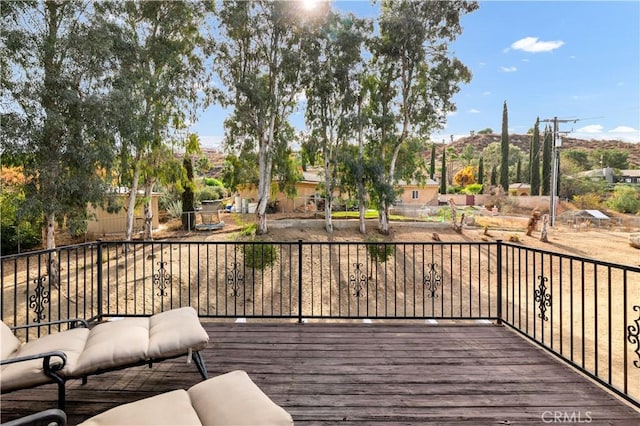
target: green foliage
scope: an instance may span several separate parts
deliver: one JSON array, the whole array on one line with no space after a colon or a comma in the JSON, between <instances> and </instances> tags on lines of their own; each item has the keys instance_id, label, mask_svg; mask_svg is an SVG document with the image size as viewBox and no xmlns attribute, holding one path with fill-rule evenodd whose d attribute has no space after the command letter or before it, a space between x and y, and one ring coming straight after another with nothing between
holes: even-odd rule
<instances>
[{"instance_id":1,"label":"green foliage","mask_svg":"<svg viewBox=\"0 0 640 426\"><path fill-rule=\"evenodd\" d=\"M442 154L441 163L441 173L439 191L440 194L446 194L447 192L446 177L446 150L443 150Z\"/></svg>"},{"instance_id":2,"label":"green foliage","mask_svg":"<svg viewBox=\"0 0 640 426\"><path fill-rule=\"evenodd\" d=\"M195 185L194 181L193 166L192 161L189 155L185 155L183 159L183 168L186 176L183 184L184 190L181 197L181 212L187 212L187 214L181 216L183 227L183 229L189 229L192 223L195 223L195 213L191 213L195 211L195 199L193 190Z\"/></svg>"},{"instance_id":3,"label":"green foliage","mask_svg":"<svg viewBox=\"0 0 640 426\"><path fill-rule=\"evenodd\" d=\"M0 198L0 222L1 226L0 233L0 244L2 255L17 253L20 250L33 248L41 243L41 238L42 220L30 220L24 217L20 217L18 213L20 198L7 193L4 186Z\"/></svg>"},{"instance_id":4,"label":"green foliage","mask_svg":"<svg viewBox=\"0 0 640 426\"><path fill-rule=\"evenodd\" d=\"M485 135L494 134L493 129L489 128L485 128L485 129L480 130L476 132L478 134Z\"/></svg>"},{"instance_id":5,"label":"green foliage","mask_svg":"<svg viewBox=\"0 0 640 426\"><path fill-rule=\"evenodd\" d=\"M467 185L462 191L463 193L468 194L481 194L483 190L483 184L477 183L472 183L474 184Z\"/></svg>"},{"instance_id":6,"label":"green foliage","mask_svg":"<svg viewBox=\"0 0 640 426\"><path fill-rule=\"evenodd\" d=\"M60 223L69 211L85 208L88 203L100 204L104 196L105 187L102 174L95 171L110 169L113 159L113 147L109 132L107 99L105 85L110 78L106 70L105 37L94 24L93 9L76 2L17 2L11 6L11 13L2 15L2 69L11 71L2 72L2 104L10 108L3 108L0 128L3 156L19 160L26 176L25 199L21 207L22 213L32 218L44 216L48 221Z\"/></svg>"},{"instance_id":7,"label":"green foliage","mask_svg":"<svg viewBox=\"0 0 640 426\"><path fill-rule=\"evenodd\" d=\"M583 195L593 193L602 196L604 195L607 187L606 181L602 180L594 180L587 178L580 178L566 177L559 182L559 197L571 199L578 195Z\"/></svg>"},{"instance_id":8,"label":"green foliage","mask_svg":"<svg viewBox=\"0 0 640 426\"><path fill-rule=\"evenodd\" d=\"M255 236L257 229L257 225L255 222L249 224L245 226L238 232L239 236L245 236L243 237L251 236Z\"/></svg>"},{"instance_id":9,"label":"green foliage","mask_svg":"<svg viewBox=\"0 0 640 426\"><path fill-rule=\"evenodd\" d=\"M183 209L182 200L173 200L169 202L168 202L166 206L166 210L169 215L173 218L180 218L182 217Z\"/></svg>"},{"instance_id":10,"label":"green foliage","mask_svg":"<svg viewBox=\"0 0 640 426\"><path fill-rule=\"evenodd\" d=\"M213 178L205 177L204 180L205 185L208 186L220 187L224 188L224 183L221 181L215 178Z\"/></svg>"},{"instance_id":11,"label":"green foliage","mask_svg":"<svg viewBox=\"0 0 640 426\"><path fill-rule=\"evenodd\" d=\"M392 244L387 244L379 239L373 238L368 238L367 241L367 251L371 260L377 262L381 263L385 263L389 259L395 254L395 246Z\"/></svg>"},{"instance_id":12,"label":"green foliage","mask_svg":"<svg viewBox=\"0 0 640 426\"><path fill-rule=\"evenodd\" d=\"M270 243L258 242L253 243L246 243L241 245L240 249L243 254L245 266L255 269L260 270L273 266L277 260L278 255L276 246Z\"/></svg>"},{"instance_id":13,"label":"green foliage","mask_svg":"<svg viewBox=\"0 0 640 426\"><path fill-rule=\"evenodd\" d=\"M541 151L539 125L539 118L537 118L533 130L530 147L530 179L531 195L536 196L540 194L540 159Z\"/></svg>"},{"instance_id":14,"label":"green foliage","mask_svg":"<svg viewBox=\"0 0 640 426\"><path fill-rule=\"evenodd\" d=\"M500 184L506 193L509 188L509 144L508 121L508 115L507 104L505 100L503 107L502 124L502 130L500 146L501 146L500 169Z\"/></svg>"},{"instance_id":15,"label":"green foliage","mask_svg":"<svg viewBox=\"0 0 640 426\"><path fill-rule=\"evenodd\" d=\"M599 209L601 204L601 199L600 195L593 193L588 193L581 195L576 195L573 197L573 201L576 206L581 209Z\"/></svg>"},{"instance_id":16,"label":"green foliage","mask_svg":"<svg viewBox=\"0 0 640 426\"><path fill-rule=\"evenodd\" d=\"M568 149L560 151L562 162L569 166L574 166L572 167L576 172L580 171L584 171L592 169L592 165L589 154L586 150L578 148Z\"/></svg>"},{"instance_id":17,"label":"green foliage","mask_svg":"<svg viewBox=\"0 0 640 426\"><path fill-rule=\"evenodd\" d=\"M200 189L196 192L196 197L197 201L201 202L204 200L216 200L220 199L225 198L226 192L224 188L216 186L212 188L208 186Z\"/></svg>"},{"instance_id":18,"label":"green foliage","mask_svg":"<svg viewBox=\"0 0 640 426\"><path fill-rule=\"evenodd\" d=\"M629 155L627 151L616 149L607 149L598 148L588 153L592 164L596 167L610 167L614 169L626 169L629 167L628 156Z\"/></svg>"},{"instance_id":19,"label":"green foliage","mask_svg":"<svg viewBox=\"0 0 640 426\"><path fill-rule=\"evenodd\" d=\"M613 194L606 204L616 212L634 214L640 213L640 191L632 186L626 185L617 185L614 190Z\"/></svg>"},{"instance_id":20,"label":"green foliage","mask_svg":"<svg viewBox=\"0 0 640 426\"><path fill-rule=\"evenodd\" d=\"M551 163L552 159L552 153L553 135L549 126L547 126L544 133L542 167L541 194L546 196L551 193L551 181L552 167Z\"/></svg>"}]
</instances>

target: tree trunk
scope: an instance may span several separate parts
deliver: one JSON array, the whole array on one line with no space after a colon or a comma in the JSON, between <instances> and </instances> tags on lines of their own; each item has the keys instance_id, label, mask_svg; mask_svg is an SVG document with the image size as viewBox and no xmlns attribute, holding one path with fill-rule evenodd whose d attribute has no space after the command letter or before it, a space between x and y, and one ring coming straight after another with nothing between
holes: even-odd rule
<instances>
[{"instance_id":1,"label":"tree trunk","mask_svg":"<svg viewBox=\"0 0 640 426\"><path fill-rule=\"evenodd\" d=\"M152 194L153 182L148 182L145 186L145 199L146 201L144 207L144 239L149 241L153 239L152 230L153 211L152 206Z\"/></svg>"},{"instance_id":2,"label":"tree trunk","mask_svg":"<svg viewBox=\"0 0 640 426\"><path fill-rule=\"evenodd\" d=\"M325 185L326 193L324 206L325 216L325 228L328 233L333 233L332 215L331 217L332 209L332 195L333 189L331 183L331 173L329 160L325 159ZM325 151L325 157L326 159L327 154Z\"/></svg>"},{"instance_id":3,"label":"tree trunk","mask_svg":"<svg viewBox=\"0 0 640 426\"><path fill-rule=\"evenodd\" d=\"M379 216L380 232L384 235L389 235L389 207L387 202L383 200L380 207L379 212L380 218Z\"/></svg>"},{"instance_id":4,"label":"tree trunk","mask_svg":"<svg viewBox=\"0 0 640 426\"><path fill-rule=\"evenodd\" d=\"M46 234L46 246L47 250L51 250L49 257L48 274L50 284L56 288L59 288L59 266L57 254L56 248L55 235L55 213L48 213L46 219L47 223Z\"/></svg>"},{"instance_id":5,"label":"tree trunk","mask_svg":"<svg viewBox=\"0 0 640 426\"><path fill-rule=\"evenodd\" d=\"M271 171L272 162L269 151L270 144L266 141L262 141L259 152L259 173L258 196L258 203L256 211L257 219L257 227L256 234L261 235L268 233L266 210L268 203L270 193Z\"/></svg>"},{"instance_id":6,"label":"tree trunk","mask_svg":"<svg viewBox=\"0 0 640 426\"><path fill-rule=\"evenodd\" d=\"M366 224L365 219L366 211L365 196L366 198L365 185L365 176L358 176L357 192L359 207L359 230L362 235L366 234ZM358 136L359 156L359 160L362 168L364 164L364 146L363 129L361 113L362 99L360 95L358 98Z\"/></svg>"},{"instance_id":7,"label":"tree trunk","mask_svg":"<svg viewBox=\"0 0 640 426\"><path fill-rule=\"evenodd\" d=\"M136 199L137 192L140 173L140 168L139 161L136 161L136 164L132 184L130 189L127 212L126 221L126 232L125 241L131 241L133 232L134 218Z\"/></svg>"}]
</instances>

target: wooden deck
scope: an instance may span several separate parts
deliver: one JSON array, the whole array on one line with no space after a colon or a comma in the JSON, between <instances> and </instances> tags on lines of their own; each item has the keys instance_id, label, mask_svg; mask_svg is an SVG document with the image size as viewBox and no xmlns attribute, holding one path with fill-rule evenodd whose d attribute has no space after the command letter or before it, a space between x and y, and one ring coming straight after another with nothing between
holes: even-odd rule
<instances>
[{"instance_id":1,"label":"wooden deck","mask_svg":"<svg viewBox=\"0 0 640 426\"><path fill-rule=\"evenodd\" d=\"M556 417L564 422L621 425L640 425L640 413L505 327L478 324L464 325L330 323L309 324L279 323L260 323L251 320L247 323L204 322L212 341L203 353L210 377L236 369L246 370L252 378L272 399L290 412L298 425L313 424L403 425L412 424L550 424ZM196 368L182 358L153 365L153 369L138 367L91 377L86 385L74 380L67 384L69 424L74 424L111 407L177 388L186 388L200 381ZM55 406L56 389L50 385L2 395L1 408L3 421Z\"/></svg>"}]
</instances>

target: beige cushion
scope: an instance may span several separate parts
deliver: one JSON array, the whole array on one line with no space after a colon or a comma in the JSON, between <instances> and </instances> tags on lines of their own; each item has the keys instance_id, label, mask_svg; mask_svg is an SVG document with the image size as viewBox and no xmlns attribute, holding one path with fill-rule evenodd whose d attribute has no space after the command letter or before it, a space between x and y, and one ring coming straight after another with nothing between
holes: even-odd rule
<instances>
[{"instance_id":1,"label":"beige cushion","mask_svg":"<svg viewBox=\"0 0 640 426\"><path fill-rule=\"evenodd\" d=\"M125 426L186 425L201 425L200 420L192 407L187 391L183 390L175 390L152 397L115 407L85 421L80 425L87 426L112 426L116 425Z\"/></svg>"},{"instance_id":2,"label":"beige cushion","mask_svg":"<svg viewBox=\"0 0 640 426\"><path fill-rule=\"evenodd\" d=\"M99 324L92 328L84 349L74 369L68 374L77 377L87 373L102 370L146 360L148 356L149 333L148 326L149 318L127 318L121 320L111 321Z\"/></svg>"},{"instance_id":3,"label":"beige cushion","mask_svg":"<svg viewBox=\"0 0 640 426\"><path fill-rule=\"evenodd\" d=\"M285 410L277 405L254 384L245 371L235 371L206 380L192 387L187 391L172 391L135 402L116 407L85 421L82 426L118 425L131 426L171 425L244 426L266 426L293 425L293 419Z\"/></svg>"},{"instance_id":4,"label":"beige cushion","mask_svg":"<svg viewBox=\"0 0 640 426\"><path fill-rule=\"evenodd\" d=\"M210 426L219 425L223 426L234 425L238 426L269 425L293 425L293 420L289 413L272 401L250 378L246 372L238 370L202 382L191 387L188 391L192 404L201 420L202 424Z\"/></svg>"},{"instance_id":5,"label":"beige cushion","mask_svg":"<svg viewBox=\"0 0 640 426\"><path fill-rule=\"evenodd\" d=\"M84 348L89 332L87 328L77 328L44 336L26 343L15 353L13 357L19 357L39 354L44 352L59 351L64 352L68 358L65 368L61 371L61 375L69 375L76 367L78 359ZM52 381L43 372L43 362L41 358L35 360L3 365L1 371L1 386L3 392L46 383ZM58 358L52 358L52 363L58 362Z\"/></svg>"},{"instance_id":6,"label":"beige cushion","mask_svg":"<svg viewBox=\"0 0 640 426\"><path fill-rule=\"evenodd\" d=\"M175 356L185 353L188 348L198 351L204 349L208 343L209 337L206 331L201 325L195 309L187 307L162 312L149 318L149 339L148 356L152 358L167 357Z\"/></svg>"},{"instance_id":7,"label":"beige cushion","mask_svg":"<svg viewBox=\"0 0 640 426\"><path fill-rule=\"evenodd\" d=\"M63 351L67 356L67 364L60 374L66 377L78 378L99 371L122 367L156 358L168 358L188 353L189 349L200 350L207 346L209 336L201 325L195 310L189 306L164 312L145 318L128 318L98 324L90 330L86 328L78 328L48 335L29 342L16 351L21 343L4 323L0 328L2 340L2 355L9 357L32 355L52 351ZM2 366L0 370L0 386L3 392L52 382L43 372L42 359L16 363Z\"/></svg>"},{"instance_id":8,"label":"beige cushion","mask_svg":"<svg viewBox=\"0 0 640 426\"><path fill-rule=\"evenodd\" d=\"M21 344L20 340L16 337L10 328L2 321L0 321L0 360L4 360L10 357L19 348Z\"/></svg>"}]
</instances>

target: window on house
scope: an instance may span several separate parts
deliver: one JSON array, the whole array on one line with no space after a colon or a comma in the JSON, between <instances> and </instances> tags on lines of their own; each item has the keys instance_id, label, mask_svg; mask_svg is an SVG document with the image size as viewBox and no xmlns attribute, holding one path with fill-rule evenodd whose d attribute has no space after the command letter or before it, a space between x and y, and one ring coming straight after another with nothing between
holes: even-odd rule
<instances>
[{"instance_id":1,"label":"window on house","mask_svg":"<svg viewBox=\"0 0 640 426\"><path fill-rule=\"evenodd\" d=\"M412 193L412 199L415 200L419 198L419 194L417 190L413 190Z\"/></svg>"}]
</instances>

